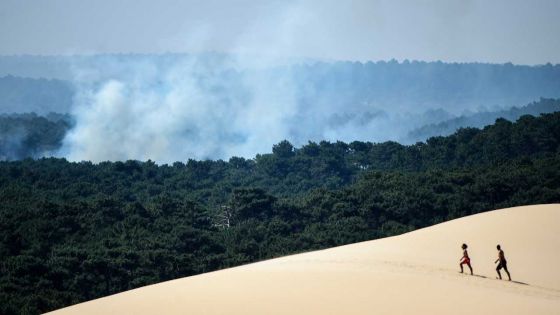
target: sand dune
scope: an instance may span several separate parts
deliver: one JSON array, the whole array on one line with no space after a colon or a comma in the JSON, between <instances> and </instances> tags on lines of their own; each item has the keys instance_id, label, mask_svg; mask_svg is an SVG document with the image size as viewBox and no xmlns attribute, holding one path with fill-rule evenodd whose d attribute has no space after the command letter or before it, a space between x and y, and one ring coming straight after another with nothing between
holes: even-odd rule
<instances>
[{"instance_id":1,"label":"sand dune","mask_svg":"<svg viewBox=\"0 0 560 315\"><path fill-rule=\"evenodd\" d=\"M556 270L560 261L560 205L543 205L504 209L458 219L395 237L371 241L281 258L153 285L80 304L56 311L51 314L236 314L243 315L260 314L519 314L560 314L560 272ZM514 282L495 280L494 261L497 255L495 247L499 243L503 247ZM475 276L460 274L458 264L462 252L459 246L464 242L468 243Z\"/></svg>"}]
</instances>

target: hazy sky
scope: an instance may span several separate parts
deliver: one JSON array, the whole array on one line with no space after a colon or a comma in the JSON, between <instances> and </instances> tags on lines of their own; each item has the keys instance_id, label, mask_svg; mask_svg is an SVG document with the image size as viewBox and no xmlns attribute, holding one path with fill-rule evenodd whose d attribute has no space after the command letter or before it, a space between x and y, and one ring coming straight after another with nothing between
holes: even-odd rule
<instances>
[{"instance_id":1,"label":"hazy sky","mask_svg":"<svg viewBox=\"0 0 560 315\"><path fill-rule=\"evenodd\" d=\"M354 1L330 0L291 1L195 0L89 0L0 0L0 54L60 54L110 52L168 52L226 51L286 56L352 60L407 59L457 61L511 62L523 64L560 63L560 0L452 0L400 1L358 0Z\"/></svg>"}]
</instances>

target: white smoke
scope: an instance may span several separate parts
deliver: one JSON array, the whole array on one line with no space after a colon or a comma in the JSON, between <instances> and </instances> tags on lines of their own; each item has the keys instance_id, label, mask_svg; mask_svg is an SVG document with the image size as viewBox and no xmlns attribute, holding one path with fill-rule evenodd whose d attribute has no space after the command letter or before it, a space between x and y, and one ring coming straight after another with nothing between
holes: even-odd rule
<instances>
[{"instance_id":1,"label":"white smoke","mask_svg":"<svg viewBox=\"0 0 560 315\"><path fill-rule=\"evenodd\" d=\"M123 77L106 81L99 86L86 84L73 113L76 119L76 127L70 131L64 142L63 154L71 160L90 160L94 161L135 159L142 160L151 159L160 162L169 162L188 159L223 158L234 156L249 156L270 150L272 144L283 140L289 133L289 122L297 112L293 95L292 81L286 73L272 78L269 72L251 71L242 73L224 65L209 67L199 57L184 58L168 68L158 70L157 65L132 63Z\"/></svg>"},{"instance_id":2,"label":"white smoke","mask_svg":"<svg viewBox=\"0 0 560 315\"><path fill-rule=\"evenodd\" d=\"M392 112L391 108L379 110L388 104L350 104L327 98L319 85L310 86L305 78L298 76L292 69L304 59L291 59L290 52L298 45L313 45L302 41L296 33L306 32L306 21L313 21L314 29L324 25L324 30L332 30L327 21L320 22L317 16L302 5L285 6L276 15L259 18L236 38L227 55L207 53L150 57L121 58L117 55L96 58L93 62L76 62L73 68L78 91L72 113L77 125L66 135L60 155L74 161L88 160L96 162L108 160L153 160L161 164L190 159L226 159L233 156L252 158L258 153L270 152L274 144L286 139L299 146L311 141L345 141L364 140L373 141L396 140L414 125L408 116ZM211 27L201 26L202 31L194 30L184 38L195 41L196 51L203 51L205 42L211 41ZM320 41L330 36L326 35L308 40Z\"/></svg>"},{"instance_id":3,"label":"white smoke","mask_svg":"<svg viewBox=\"0 0 560 315\"><path fill-rule=\"evenodd\" d=\"M78 85L78 93L73 111L77 123L65 139L60 154L73 161L88 160L96 162L107 160L151 159L161 163L190 159L227 158L233 156L253 157L256 153L269 152L273 144L299 133L296 129L303 129L301 118L302 109L295 97L295 81L288 66L276 71L275 67L287 63L286 59L293 44L291 40L304 20L309 17L300 6L286 6L274 16L267 16L256 20L237 38L227 57L218 54L202 53L192 55L170 56L167 62L162 62L149 57L131 60L110 56L92 63L85 62L74 65L75 81ZM203 44L211 40L210 27L203 26L184 37L195 41L196 51L204 51ZM259 49L264 53L259 55L254 52Z\"/></svg>"},{"instance_id":4,"label":"white smoke","mask_svg":"<svg viewBox=\"0 0 560 315\"><path fill-rule=\"evenodd\" d=\"M419 107L420 113L394 106L345 102L346 95L338 96L319 84L307 81L296 69L302 66L276 58L251 58L246 55L197 54L172 56L162 62L163 57L148 56L118 60L114 57L75 66L79 90L72 113L77 124L66 136L60 155L74 161L88 160L96 162L108 160L153 160L161 164L191 159L227 159L233 156L253 158L256 154L270 152L273 145L285 139L299 147L310 141L371 141L402 140L409 130L431 121L439 121L434 115L420 116L425 109Z\"/></svg>"}]
</instances>

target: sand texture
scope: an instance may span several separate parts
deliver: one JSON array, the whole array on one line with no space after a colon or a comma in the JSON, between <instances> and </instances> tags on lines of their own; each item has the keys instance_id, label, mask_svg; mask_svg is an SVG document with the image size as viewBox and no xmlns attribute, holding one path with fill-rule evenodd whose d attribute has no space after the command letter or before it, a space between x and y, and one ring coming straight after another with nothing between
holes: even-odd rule
<instances>
[{"instance_id":1,"label":"sand texture","mask_svg":"<svg viewBox=\"0 0 560 315\"><path fill-rule=\"evenodd\" d=\"M240 315L293 314L506 314L560 314L560 204L520 207L498 210L458 219L398 236L280 258L210 273L174 280L129 291L61 309L51 314L219 314ZM514 282L496 280L495 261L497 257L496 244L502 244ZM459 246L467 242L475 276L460 274L458 264L463 252Z\"/></svg>"}]
</instances>

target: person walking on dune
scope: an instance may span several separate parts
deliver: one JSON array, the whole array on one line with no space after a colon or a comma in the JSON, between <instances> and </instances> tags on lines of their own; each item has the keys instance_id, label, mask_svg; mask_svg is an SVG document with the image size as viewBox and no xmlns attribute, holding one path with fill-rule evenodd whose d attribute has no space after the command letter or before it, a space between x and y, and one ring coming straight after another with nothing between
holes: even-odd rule
<instances>
[{"instance_id":1,"label":"person walking on dune","mask_svg":"<svg viewBox=\"0 0 560 315\"><path fill-rule=\"evenodd\" d=\"M508 275L509 281L511 281L511 277L509 272L507 268L507 263L503 250L501 250L501 246L499 245L497 245L498 254L498 258L495 262L495 263L499 262L498 267L497 265L496 270L498 274L500 281L502 278L501 274L499 270L503 268L507 274Z\"/></svg>"},{"instance_id":2,"label":"person walking on dune","mask_svg":"<svg viewBox=\"0 0 560 315\"><path fill-rule=\"evenodd\" d=\"M466 264L469 268L472 276L473 274L473 270L470 263L470 259L468 255L467 248L468 247L466 244L462 244L461 248L463 249L463 255L461 259L460 258L460 263L461 273L463 273L463 264Z\"/></svg>"}]
</instances>

